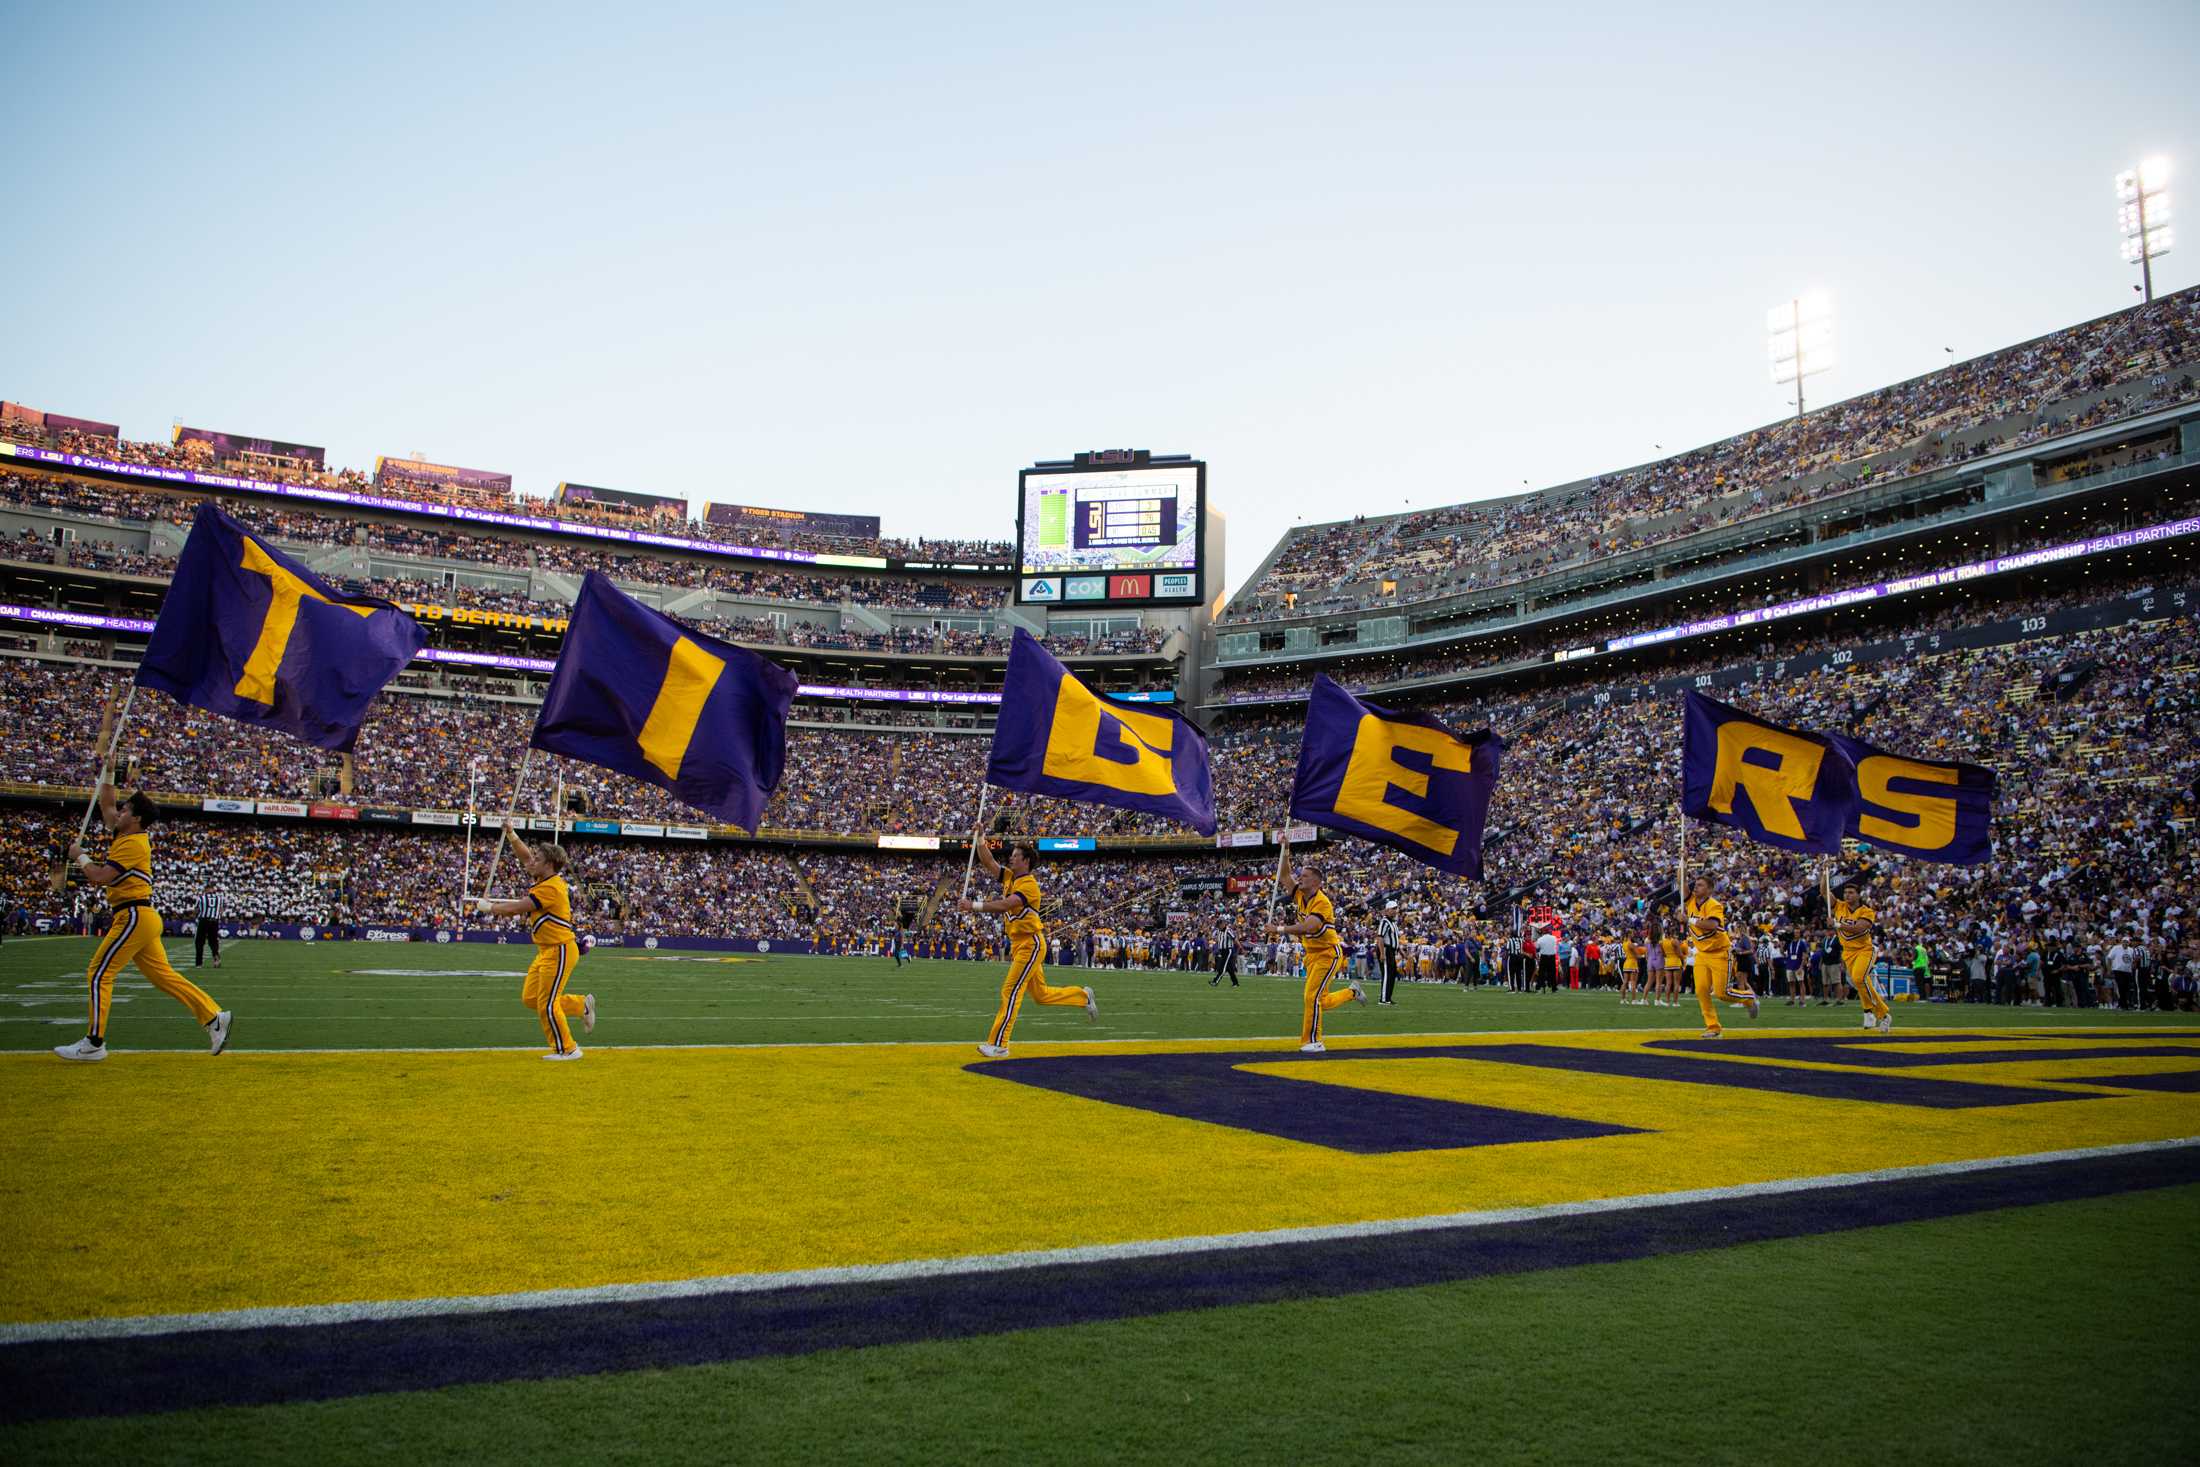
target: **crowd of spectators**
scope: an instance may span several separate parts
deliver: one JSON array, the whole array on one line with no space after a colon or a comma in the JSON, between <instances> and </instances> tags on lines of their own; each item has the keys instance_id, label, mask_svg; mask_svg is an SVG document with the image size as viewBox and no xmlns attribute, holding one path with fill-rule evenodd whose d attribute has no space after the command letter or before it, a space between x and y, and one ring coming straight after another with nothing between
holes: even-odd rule
<instances>
[{"instance_id":1,"label":"crowd of spectators","mask_svg":"<svg viewBox=\"0 0 2200 1467\"><path fill-rule=\"evenodd\" d=\"M1565 566L1687 537L1714 526L1787 509L2200 396L2192 368L2200 352L2200 289L2194 289L1848 400L1676 456L1562 488L1385 517L1366 517L1294 531L1266 573L1244 587L1221 619L1226 622L1318 614L1526 580Z\"/></svg>"},{"instance_id":2,"label":"crowd of spectators","mask_svg":"<svg viewBox=\"0 0 2200 1467\"><path fill-rule=\"evenodd\" d=\"M1854 733L1893 750L1988 763L2001 773L1995 860L1975 868L1907 862L1853 849L1837 870L1864 877L1883 926L1882 952L1925 956L1925 984L1945 996L2081 1003L2146 1001L2194 960L2200 877L2191 824L2200 811L2200 668L2190 621L2179 618L1766 679L1724 694L1777 721ZM1548 692L1437 708L1449 723L1509 731L1482 885L1444 880L1388 851L1348 841L1329 850L1330 878L1361 941L1379 905L1390 904L1411 942L1478 953L1473 972L1501 974L1516 900L1549 904L1569 932L1615 951L1641 920L1639 904L1667 898L1681 838L1671 799L1680 731L1669 700L1584 704L1585 683L1568 700ZM861 942L903 896L922 897L951 862L842 852L783 853L709 844L585 841L580 848L598 919L624 928ZM356 873L356 920L425 926L446 906L460 845L447 835L176 821L162 841L189 881L237 865L240 901L302 907L341 869ZM968 819L989 743L983 736L795 729L767 828L841 833L954 832ZM471 761L482 760L478 807L501 809L534 711L524 704L385 696L358 745L353 800L461 809ZM1051 861L1045 877L1065 936L1089 928L1138 939L1148 961L1190 961L1192 932L1213 927L1214 902L1176 896L1180 877L1258 867L1222 852ZM307 797L323 756L166 703L127 743L141 779L170 792ZM0 778L34 784L75 784L108 673L60 662L7 657L0 696L24 713L0 757ZM1813 865L1707 826L1690 827L1690 872L1712 876L1734 920L1770 951L1824 939ZM1250 717L1214 739L1215 784L1225 829L1283 825L1298 739L1295 716ZM585 766L562 764L566 785L600 815L678 822L700 818L648 788ZM1145 817L1021 796L1008 806L1013 827L1034 834L1141 834L1163 829ZM521 810L545 811L561 766L538 763ZM10 879L32 907L50 866L35 858ZM948 924L931 937L985 947L986 935ZM2054 674L2077 665L2090 676L2053 693Z\"/></svg>"}]
</instances>

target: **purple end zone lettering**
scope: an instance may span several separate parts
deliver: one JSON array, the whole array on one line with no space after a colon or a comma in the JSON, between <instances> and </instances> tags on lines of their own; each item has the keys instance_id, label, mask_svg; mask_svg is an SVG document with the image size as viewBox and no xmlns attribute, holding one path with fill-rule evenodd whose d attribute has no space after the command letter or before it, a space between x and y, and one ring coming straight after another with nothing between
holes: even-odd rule
<instances>
[{"instance_id":1,"label":"purple end zone lettering","mask_svg":"<svg viewBox=\"0 0 2200 1467\"><path fill-rule=\"evenodd\" d=\"M1638 1134L1639 1128L1252 1073L1238 1066L1287 1062L1334 1064L1360 1059L1424 1058L1451 1053L1442 1049L1355 1050L1318 1059L1277 1051L1050 1057L971 1064L970 1071L1113 1104L1365 1155Z\"/></svg>"},{"instance_id":2,"label":"purple end zone lettering","mask_svg":"<svg viewBox=\"0 0 2200 1467\"><path fill-rule=\"evenodd\" d=\"M2153 1035L2123 1037L2097 1034L2074 1036L2102 1042L2093 1047L2044 1050L2022 1048L2038 1042L2035 1035L1933 1035L1888 1036L1825 1036L1735 1040L1649 1040L1647 1048L1861 1066L1880 1069L1933 1068L1964 1065L2144 1057L2155 1058L2185 1057L2200 1062L2200 1044L2164 1045ZM1920 1053L1887 1046L1923 1042L1982 1046L1956 1053Z\"/></svg>"},{"instance_id":3,"label":"purple end zone lettering","mask_svg":"<svg viewBox=\"0 0 2200 1467\"><path fill-rule=\"evenodd\" d=\"M1627 1134L1639 1128L1347 1087L1248 1073L1239 1066L1300 1061L1291 1051L1053 1057L973 1063L970 1071L1109 1103L1361 1154L1380 1154ZM1636 1051L1614 1051L1525 1043L1481 1046L1352 1049L1305 1062L1332 1065L1360 1060L1441 1058L1678 1083L1736 1087L1795 1095L1937 1109L2041 1104L2102 1098L2085 1092L1752 1063ZM1724 1056L1770 1055L1787 1041L1725 1041ZM1841 1058L1827 1041L1809 1041L1808 1057L1822 1062Z\"/></svg>"}]
</instances>

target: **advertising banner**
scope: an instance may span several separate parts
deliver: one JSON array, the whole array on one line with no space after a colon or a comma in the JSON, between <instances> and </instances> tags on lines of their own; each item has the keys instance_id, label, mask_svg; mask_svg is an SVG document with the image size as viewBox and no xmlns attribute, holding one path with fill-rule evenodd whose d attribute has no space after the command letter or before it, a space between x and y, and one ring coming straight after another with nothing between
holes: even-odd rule
<instances>
[{"instance_id":1,"label":"advertising banner","mask_svg":"<svg viewBox=\"0 0 2200 1467\"><path fill-rule=\"evenodd\" d=\"M416 810L411 813L411 823L418 825L457 827L461 821L458 812L420 810Z\"/></svg>"},{"instance_id":2,"label":"advertising banner","mask_svg":"<svg viewBox=\"0 0 2200 1467\"><path fill-rule=\"evenodd\" d=\"M308 804L300 802L260 800L256 802L256 813L291 818L305 818L308 813Z\"/></svg>"},{"instance_id":3,"label":"advertising banner","mask_svg":"<svg viewBox=\"0 0 2200 1467\"><path fill-rule=\"evenodd\" d=\"M218 462L252 456L294 461L309 466L315 472L325 471L325 451L323 447L272 439L179 426L173 430L172 440L175 446L203 445L208 455Z\"/></svg>"},{"instance_id":4,"label":"advertising banner","mask_svg":"<svg viewBox=\"0 0 2200 1467\"><path fill-rule=\"evenodd\" d=\"M359 818L362 822L388 824L404 824L409 822L408 813L402 810L380 807L360 807Z\"/></svg>"},{"instance_id":5,"label":"advertising banner","mask_svg":"<svg viewBox=\"0 0 2200 1467\"><path fill-rule=\"evenodd\" d=\"M883 834L877 837L877 848L888 850L909 850L936 851L941 848L941 839L938 835L925 836L913 835Z\"/></svg>"},{"instance_id":6,"label":"advertising banner","mask_svg":"<svg viewBox=\"0 0 2200 1467\"><path fill-rule=\"evenodd\" d=\"M582 819L573 821L572 828L577 833L604 834L619 834L622 828L619 821Z\"/></svg>"},{"instance_id":7,"label":"advertising banner","mask_svg":"<svg viewBox=\"0 0 2200 1467\"><path fill-rule=\"evenodd\" d=\"M253 814L254 801L230 798L209 798L201 799L201 809L207 812Z\"/></svg>"},{"instance_id":8,"label":"advertising banner","mask_svg":"<svg viewBox=\"0 0 2200 1467\"><path fill-rule=\"evenodd\" d=\"M507 473L439 464L411 458L378 456L374 479L375 487L421 490L457 488L509 496L513 486L512 476Z\"/></svg>"},{"instance_id":9,"label":"advertising banner","mask_svg":"<svg viewBox=\"0 0 2200 1467\"><path fill-rule=\"evenodd\" d=\"M615 505L653 514L673 514L684 520L688 514L688 504L686 498L651 494L561 481L553 497L560 503Z\"/></svg>"},{"instance_id":10,"label":"advertising banner","mask_svg":"<svg viewBox=\"0 0 2200 1467\"><path fill-rule=\"evenodd\" d=\"M780 509L738 504L707 502L704 507L703 519L712 525L739 530L756 530L768 535L774 531L811 533L843 538L876 540L880 533L880 518L875 516Z\"/></svg>"},{"instance_id":11,"label":"advertising banner","mask_svg":"<svg viewBox=\"0 0 2200 1467\"><path fill-rule=\"evenodd\" d=\"M0 402L0 421L20 422L33 427L42 427L53 433L72 432L88 437L114 440L119 439L120 429L119 424L83 419L36 409L12 402Z\"/></svg>"},{"instance_id":12,"label":"advertising banner","mask_svg":"<svg viewBox=\"0 0 2200 1467\"><path fill-rule=\"evenodd\" d=\"M1257 847L1264 843L1265 833L1261 830L1239 830L1241 831L1218 832L1215 838L1217 848L1227 849L1232 848Z\"/></svg>"},{"instance_id":13,"label":"advertising banner","mask_svg":"<svg viewBox=\"0 0 2200 1467\"><path fill-rule=\"evenodd\" d=\"M678 825L667 825L664 832L668 838L698 840L706 839L708 831L705 827Z\"/></svg>"},{"instance_id":14,"label":"advertising banner","mask_svg":"<svg viewBox=\"0 0 2200 1467\"><path fill-rule=\"evenodd\" d=\"M343 820L354 821L359 819L360 813L358 807L348 805L329 803L314 803L309 806L308 813L313 819Z\"/></svg>"}]
</instances>

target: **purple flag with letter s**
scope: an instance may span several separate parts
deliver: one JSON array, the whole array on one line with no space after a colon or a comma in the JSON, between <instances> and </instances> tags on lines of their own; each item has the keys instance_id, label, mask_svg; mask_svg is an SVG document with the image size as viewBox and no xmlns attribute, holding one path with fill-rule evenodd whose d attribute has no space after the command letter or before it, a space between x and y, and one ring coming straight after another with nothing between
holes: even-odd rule
<instances>
[{"instance_id":1,"label":"purple flag with letter s","mask_svg":"<svg viewBox=\"0 0 2200 1467\"><path fill-rule=\"evenodd\" d=\"M1293 817L1382 844L1447 873L1478 880L1483 874L1483 833L1505 743L1490 730L1461 736L1431 716L1364 702L1326 676L1318 675L1311 691L1290 809Z\"/></svg>"},{"instance_id":2,"label":"purple flag with letter s","mask_svg":"<svg viewBox=\"0 0 2200 1467\"><path fill-rule=\"evenodd\" d=\"M1858 739L1836 734L1828 737L1854 769L1855 804L1844 831L1848 835L1887 850L1920 859L1957 864L1976 864L1992 858L1991 820L1999 783L1993 768L1964 762L1920 760L1890 754Z\"/></svg>"},{"instance_id":3,"label":"purple flag with letter s","mask_svg":"<svg viewBox=\"0 0 2200 1467\"><path fill-rule=\"evenodd\" d=\"M185 703L241 722L280 729L324 750L351 750L372 700L424 645L426 632L411 617L385 600L341 593L209 502L197 513L135 681Z\"/></svg>"}]
</instances>

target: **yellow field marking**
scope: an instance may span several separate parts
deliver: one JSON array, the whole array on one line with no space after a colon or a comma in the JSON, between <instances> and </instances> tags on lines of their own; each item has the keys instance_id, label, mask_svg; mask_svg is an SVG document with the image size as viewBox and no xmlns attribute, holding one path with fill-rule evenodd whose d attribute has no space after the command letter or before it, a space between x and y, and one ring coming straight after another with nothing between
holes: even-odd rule
<instances>
[{"instance_id":1,"label":"yellow field marking","mask_svg":"<svg viewBox=\"0 0 2200 1467\"><path fill-rule=\"evenodd\" d=\"M1330 1086L1361 1086L1640 1127L1646 1134L1367 1157L1041 1090L966 1070L977 1055L962 1045L593 1049L581 1065L545 1065L527 1052L132 1054L93 1067L29 1062L0 1067L10 1125L0 1129L0 1207L14 1224L0 1263L0 1322L488 1294L832 1267L1327 1225L1568 1202L2200 1135L2200 1096L2130 1093L2053 1105L1934 1110L1436 1059L1305 1065L1283 1046L1259 1069L1306 1079L1310 1105ZM1440 1042L1632 1049L1653 1034L1443 1036ZM1910 1076L2030 1084L2052 1079L2053 1062L2030 1060ZM1253 1047L1237 1040L1111 1046L1151 1053ZM1103 1046L1018 1045L1018 1056L1098 1054ZM1333 1047L1401 1047L1412 1042L1379 1035Z\"/></svg>"}]
</instances>

